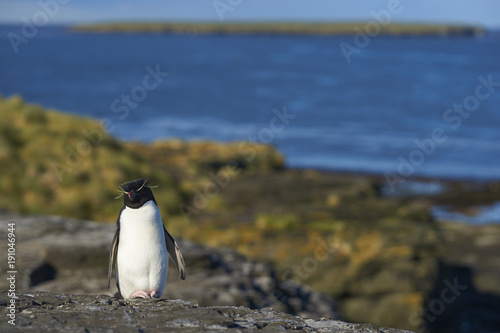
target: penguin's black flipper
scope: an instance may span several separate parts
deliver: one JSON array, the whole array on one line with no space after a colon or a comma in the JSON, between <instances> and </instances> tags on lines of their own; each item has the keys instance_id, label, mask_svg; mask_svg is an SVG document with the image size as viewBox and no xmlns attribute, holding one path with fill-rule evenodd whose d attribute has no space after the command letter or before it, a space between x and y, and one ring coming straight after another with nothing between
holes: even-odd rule
<instances>
[{"instance_id":1,"label":"penguin's black flipper","mask_svg":"<svg viewBox=\"0 0 500 333\"><path fill-rule=\"evenodd\" d=\"M117 282L118 292L120 292L120 290L118 280L118 276L117 263L115 264L116 258L117 260L117 255L119 239L120 227L120 221L121 215L123 211L125 208L125 206L123 206L120 211L117 221L117 230L114 236L111 248L110 249L109 259L108 274L108 288L109 290L113 266L114 264L115 266L116 282Z\"/></svg>"},{"instance_id":2,"label":"penguin's black flipper","mask_svg":"<svg viewBox=\"0 0 500 333\"><path fill-rule=\"evenodd\" d=\"M120 232L119 226L114 236L112 245L110 251L109 257L108 278L108 288L109 290L112 273L113 267L115 263L117 257L117 253L119 240L119 230ZM117 269L116 267L115 271L117 275L118 274Z\"/></svg>"},{"instance_id":3,"label":"penguin's black flipper","mask_svg":"<svg viewBox=\"0 0 500 333\"><path fill-rule=\"evenodd\" d=\"M171 235L166 231L165 227L164 226L164 231L167 249L168 252L170 256L173 260L176 266L180 276L182 280L185 280L186 276L186 269L183 257L177 244Z\"/></svg>"}]
</instances>

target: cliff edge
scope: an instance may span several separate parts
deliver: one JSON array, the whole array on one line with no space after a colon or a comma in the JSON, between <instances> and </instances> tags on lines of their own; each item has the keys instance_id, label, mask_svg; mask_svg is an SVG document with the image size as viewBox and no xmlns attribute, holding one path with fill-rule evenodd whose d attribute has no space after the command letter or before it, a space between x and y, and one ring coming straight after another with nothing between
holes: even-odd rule
<instances>
[{"instance_id":1,"label":"cliff edge","mask_svg":"<svg viewBox=\"0 0 500 333\"><path fill-rule=\"evenodd\" d=\"M201 307L197 304L181 300L162 300L142 299L127 301L104 295L82 295L56 294L47 292L21 293L15 304L13 325L4 320L0 324L0 331L5 332L38 332L43 331L64 332L141 332L152 330L175 332L235 332L259 330L268 332L283 331L352 333L357 332L373 333L377 332L392 333L410 332L388 328L379 328L369 324L352 324L330 319L305 319L266 308L258 310L252 310L246 307L226 306ZM8 318L10 309L8 307L9 301L7 293L3 290L0 294L2 318Z\"/></svg>"}]
</instances>

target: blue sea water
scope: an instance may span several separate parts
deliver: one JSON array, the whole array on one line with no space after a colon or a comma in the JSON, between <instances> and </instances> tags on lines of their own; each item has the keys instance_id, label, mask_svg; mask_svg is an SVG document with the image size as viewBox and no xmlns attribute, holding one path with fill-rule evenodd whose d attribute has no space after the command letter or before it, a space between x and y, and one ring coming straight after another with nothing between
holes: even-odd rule
<instances>
[{"instance_id":1,"label":"blue sea water","mask_svg":"<svg viewBox=\"0 0 500 333\"><path fill-rule=\"evenodd\" d=\"M367 45L351 55L351 63L347 61L340 47L344 43L354 44L353 36L306 36L155 34L103 34L73 33L63 27L43 27L15 52L7 36L10 32L22 35L21 26L1 26L0 31L0 95L20 94L24 99L47 107L106 120L112 134L124 140L152 141L174 137L188 140L205 139L226 141L249 140L275 145L285 156L290 167L381 173L400 177L419 176L500 180L500 33L489 33L481 37L373 37ZM486 81L494 82L484 87Z\"/></svg>"}]
</instances>

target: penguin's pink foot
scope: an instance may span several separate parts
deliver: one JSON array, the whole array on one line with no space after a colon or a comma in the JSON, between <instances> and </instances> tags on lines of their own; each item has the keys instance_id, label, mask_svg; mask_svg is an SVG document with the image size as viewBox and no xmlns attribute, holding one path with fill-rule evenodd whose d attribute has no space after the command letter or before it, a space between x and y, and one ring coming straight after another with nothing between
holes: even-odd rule
<instances>
[{"instance_id":1,"label":"penguin's pink foot","mask_svg":"<svg viewBox=\"0 0 500 333\"><path fill-rule=\"evenodd\" d=\"M145 291L141 290L136 290L138 291L134 291L129 297L130 298L149 298L151 297L149 293Z\"/></svg>"},{"instance_id":2,"label":"penguin's pink foot","mask_svg":"<svg viewBox=\"0 0 500 333\"><path fill-rule=\"evenodd\" d=\"M159 291L151 291L150 293L150 297L153 298L159 298L162 296L157 292Z\"/></svg>"}]
</instances>

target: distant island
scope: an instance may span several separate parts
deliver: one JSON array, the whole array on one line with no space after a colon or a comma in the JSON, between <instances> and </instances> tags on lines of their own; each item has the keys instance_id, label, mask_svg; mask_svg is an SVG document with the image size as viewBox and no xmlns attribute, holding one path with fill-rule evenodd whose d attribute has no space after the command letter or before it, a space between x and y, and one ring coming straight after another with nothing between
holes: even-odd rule
<instances>
[{"instance_id":1,"label":"distant island","mask_svg":"<svg viewBox=\"0 0 500 333\"><path fill-rule=\"evenodd\" d=\"M330 23L271 22L232 23L194 23L180 22L170 23L122 22L82 25L71 27L72 31L79 32L112 33L154 33L177 34L241 34L300 35L353 35L363 31L369 34L373 33L385 35L404 36L422 36L429 35L446 36L457 35L476 36L484 34L484 28L476 26L453 25L413 24L382 24L375 21L368 22Z\"/></svg>"}]
</instances>

